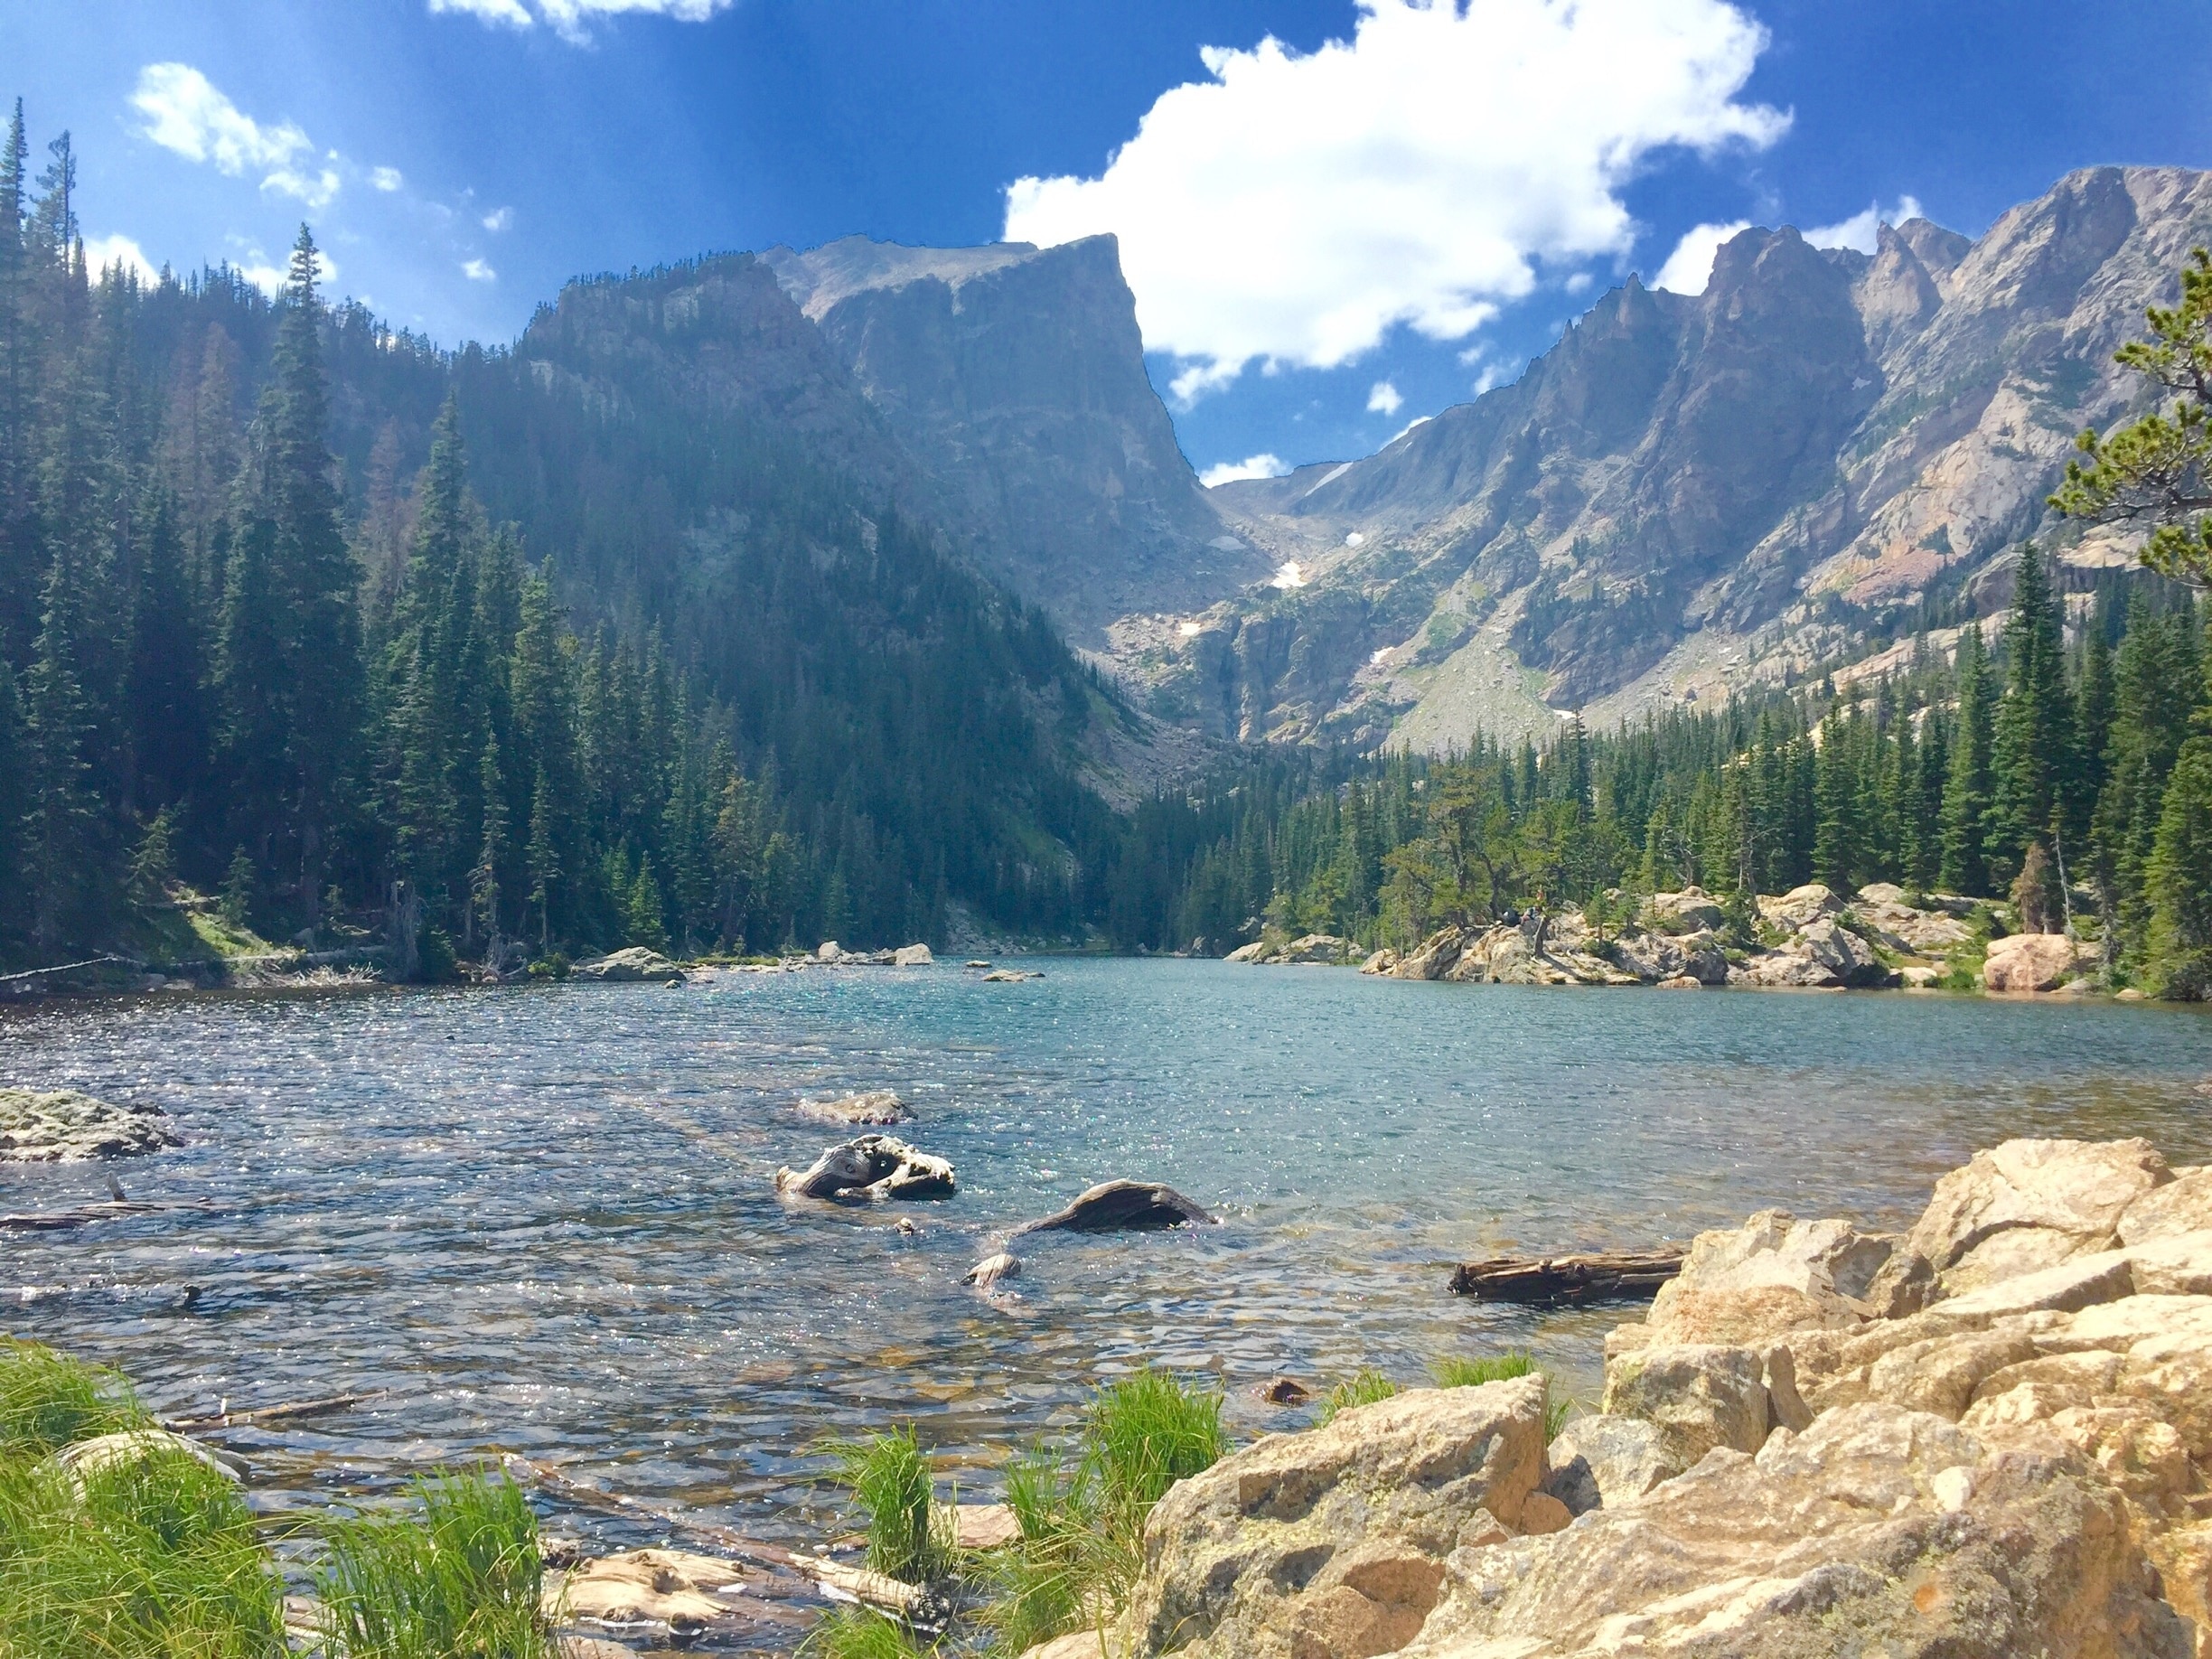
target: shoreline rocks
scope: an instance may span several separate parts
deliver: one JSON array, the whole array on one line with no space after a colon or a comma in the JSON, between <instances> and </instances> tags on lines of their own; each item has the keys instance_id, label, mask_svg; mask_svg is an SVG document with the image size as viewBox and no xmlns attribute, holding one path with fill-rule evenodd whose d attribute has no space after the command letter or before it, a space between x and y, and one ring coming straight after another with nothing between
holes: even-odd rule
<instances>
[{"instance_id":1,"label":"shoreline rocks","mask_svg":"<svg viewBox=\"0 0 2212 1659\"><path fill-rule=\"evenodd\" d=\"M813 1122L843 1126L892 1126L910 1120L913 1115L895 1091L885 1089L849 1094L828 1100L801 1099L795 1109L799 1116Z\"/></svg>"},{"instance_id":2,"label":"shoreline rocks","mask_svg":"<svg viewBox=\"0 0 2212 1659\"><path fill-rule=\"evenodd\" d=\"M1267 1437L1169 1491L1146 1529L1142 1570L1109 1650L1136 1659L1598 1659L1598 1654L1961 1655L1967 1659L2189 1659L2212 1654L2212 1168L2173 1168L2145 1141L2014 1140L1986 1150L1938 1182L1924 1214L1901 1238L1772 1210L1700 1236L1645 1318L1608 1336L1603 1407L1542 1441L1548 1392L1541 1374L1475 1389L1417 1391L1339 1414L1320 1429Z\"/></svg>"},{"instance_id":3,"label":"shoreline rocks","mask_svg":"<svg viewBox=\"0 0 2212 1659\"><path fill-rule=\"evenodd\" d=\"M183 1142L166 1125L158 1108L107 1101L74 1090L43 1092L0 1088L0 1163L80 1162L109 1158L145 1156Z\"/></svg>"},{"instance_id":4,"label":"shoreline rocks","mask_svg":"<svg viewBox=\"0 0 2212 1659\"><path fill-rule=\"evenodd\" d=\"M1164 1184L1114 1180L1088 1187L1062 1210L1015 1228L1009 1237L1052 1231L1091 1233L1119 1231L1157 1231L1189 1224L1216 1224L1217 1219L1197 1204Z\"/></svg>"},{"instance_id":5,"label":"shoreline rocks","mask_svg":"<svg viewBox=\"0 0 2212 1659\"><path fill-rule=\"evenodd\" d=\"M686 982L685 971L679 964L645 947L632 947L574 965L570 970L570 978L594 982L618 983L649 982L680 984Z\"/></svg>"}]
</instances>

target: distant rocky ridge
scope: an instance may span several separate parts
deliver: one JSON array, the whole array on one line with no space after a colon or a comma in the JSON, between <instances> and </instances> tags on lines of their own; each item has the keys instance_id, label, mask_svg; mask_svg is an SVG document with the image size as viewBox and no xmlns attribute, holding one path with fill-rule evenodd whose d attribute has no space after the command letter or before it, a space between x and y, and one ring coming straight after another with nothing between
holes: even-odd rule
<instances>
[{"instance_id":1,"label":"distant rocky ridge","mask_svg":"<svg viewBox=\"0 0 2212 1659\"><path fill-rule=\"evenodd\" d=\"M1190 719L1245 738L1329 736L1439 749L1480 727L1506 736L1547 729L1576 708L1598 722L1846 661L1885 639L1932 589L1973 588L1985 612L2004 600L2010 556L2026 536L2048 537L2076 565L2124 562L2129 549L2114 537L2054 524L2043 504L2079 429L2119 416L2136 392L2111 355L2142 330L2143 307L2168 299L2188 249L2212 238L2212 175L2181 169L2100 168L2076 172L1971 240L1922 220L1882 229L1875 255L1812 248L1793 229L1745 230L1720 250L1707 291L1696 299L1629 285L1607 295L1516 382L1420 425L1373 457L1212 492L1246 537L1302 567L1303 587L1223 601L1194 630L1125 624L1121 655Z\"/></svg>"}]
</instances>

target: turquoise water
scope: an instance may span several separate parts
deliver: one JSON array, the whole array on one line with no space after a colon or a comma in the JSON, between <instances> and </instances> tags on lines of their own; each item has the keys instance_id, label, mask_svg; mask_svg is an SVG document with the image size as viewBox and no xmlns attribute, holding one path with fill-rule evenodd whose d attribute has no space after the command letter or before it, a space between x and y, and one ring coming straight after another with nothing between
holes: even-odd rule
<instances>
[{"instance_id":1,"label":"turquoise water","mask_svg":"<svg viewBox=\"0 0 2212 1659\"><path fill-rule=\"evenodd\" d=\"M1859 994L1663 993L1408 984L1326 970L1265 970L1198 961L1049 959L1042 980L990 986L955 968L717 975L688 986L162 998L55 1008L0 1017L0 1080L158 1102L188 1144L150 1160L98 1168L0 1167L0 1211L56 1208L101 1196L110 1171L137 1197L208 1205L54 1234L0 1234L0 1326L125 1366L161 1410L183 1414L375 1387L391 1392L370 1408L238 1438L272 1502L371 1489L436 1462L512 1449L774 1536L811 1537L826 1519L811 1450L826 1433L911 1419L971 1490L1036 1436L1065 1423L1096 1380L1143 1361L1218 1373L1240 1433L1297 1421L1254 1401L1250 1386L1279 1371L1320 1382L1373 1363L1413 1381L1436 1354L1530 1345L1577 1390L1594 1392L1601 1337L1619 1310L1545 1315L1461 1303L1444 1291L1450 1263L1465 1256L1679 1240L1769 1204L1898 1226L1917 1213L1934 1177L1979 1147L2015 1134L2149 1135L2178 1163L2212 1156L2212 1023L2201 1010ZM900 1134L956 1164L958 1197L905 1208L923 1232L904 1239L890 1211L783 1204L771 1177L840 1137L792 1113L801 1094L896 1088L917 1113ZM958 1282L1004 1228L1117 1175L1167 1180L1224 1217L1222 1227L1168 1234L1024 1240L1017 1298L989 1303Z\"/></svg>"}]
</instances>

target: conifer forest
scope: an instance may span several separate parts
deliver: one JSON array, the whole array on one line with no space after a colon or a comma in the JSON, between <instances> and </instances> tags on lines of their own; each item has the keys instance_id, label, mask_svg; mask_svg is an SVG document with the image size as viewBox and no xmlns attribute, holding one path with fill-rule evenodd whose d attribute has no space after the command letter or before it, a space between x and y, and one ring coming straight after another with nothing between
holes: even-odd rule
<instances>
[{"instance_id":1,"label":"conifer forest","mask_svg":"<svg viewBox=\"0 0 2212 1659\"><path fill-rule=\"evenodd\" d=\"M2025 545L2001 608L1934 603L1884 675L1844 671L1626 726L1433 756L1221 745L1209 773L1116 809L1089 774L1100 731L1140 734L1146 717L1034 610L986 580L934 535L759 420L700 421L648 380L616 419L534 344L445 351L322 294L307 228L273 299L227 267L155 281L86 266L66 136L35 170L19 108L0 158L0 956L14 965L145 946L164 913L196 904L267 941L386 943L400 977L443 979L461 961L541 962L633 942L691 954L948 939L959 929L1126 950L1226 951L1270 927L1404 947L1445 923L1484 923L1531 904L1627 910L1640 895L1696 883L1739 904L1812 880L2009 900L2100 937L2111 979L2181 998L2212 989L2212 702L2205 608L2184 567L2104 572L2094 586Z\"/></svg>"}]
</instances>

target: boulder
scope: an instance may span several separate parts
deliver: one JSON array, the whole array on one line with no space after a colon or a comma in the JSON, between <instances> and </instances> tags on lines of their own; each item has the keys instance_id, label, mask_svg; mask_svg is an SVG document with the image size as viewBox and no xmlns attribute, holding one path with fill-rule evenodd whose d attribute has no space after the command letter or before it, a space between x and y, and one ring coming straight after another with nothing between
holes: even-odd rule
<instances>
[{"instance_id":1,"label":"boulder","mask_svg":"<svg viewBox=\"0 0 2212 1659\"><path fill-rule=\"evenodd\" d=\"M1687 975L1679 975L1657 980L1654 989L1666 990L1701 990L1706 988L1706 982Z\"/></svg>"},{"instance_id":2,"label":"boulder","mask_svg":"<svg viewBox=\"0 0 2212 1659\"><path fill-rule=\"evenodd\" d=\"M1362 962L1360 970L1364 974L1382 975L1389 974L1400 958L1396 951L1383 947L1372 953Z\"/></svg>"},{"instance_id":3,"label":"boulder","mask_svg":"<svg viewBox=\"0 0 2212 1659\"><path fill-rule=\"evenodd\" d=\"M1398 1650L1419 1635L1443 1583L1446 1560L1464 1539L1502 1537L1523 1523L1525 1504L1543 1476L1545 1383L1535 1375L1473 1388L1415 1391L1339 1413L1320 1429L1266 1438L1171 1487L1145 1525L1142 1565L1115 1650L1143 1659L1176 1651L1195 1659L1355 1659Z\"/></svg>"},{"instance_id":4,"label":"boulder","mask_svg":"<svg viewBox=\"0 0 2212 1659\"><path fill-rule=\"evenodd\" d=\"M1818 920L1832 917L1843 910L1842 902L1835 893L1824 885L1814 883L1801 886L1778 897L1761 896L1757 902L1761 919L1783 932L1796 933Z\"/></svg>"},{"instance_id":5,"label":"boulder","mask_svg":"<svg viewBox=\"0 0 2212 1659\"><path fill-rule=\"evenodd\" d=\"M1028 970L1011 969L994 969L981 976L980 983L1019 983L1044 978L1042 970Z\"/></svg>"},{"instance_id":6,"label":"boulder","mask_svg":"<svg viewBox=\"0 0 2212 1659\"><path fill-rule=\"evenodd\" d=\"M2116 1245L2121 1217L2132 1204L2172 1179L2172 1171L2146 1140L2137 1139L2096 1143L2060 1139L2015 1139L1982 1152L1938 1181L1929 1205L1871 1287L1869 1297L1884 1311L1906 1314L1931 1302Z\"/></svg>"},{"instance_id":7,"label":"boulder","mask_svg":"<svg viewBox=\"0 0 2212 1659\"><path fill-rule=\"evenodd\" d=\"M1457 963L1465 947L1466 936L1457 926L1448 926L1429 936L1420 946L1400 957L1387 971L1390 977L1406 979L1432 980L1443 978Z\"/></svg>"},{"instance_id":8,"label":"boulder","mask_svg":"<svg viewBox=\"0 0 2212 1659\"><path fill-rule=\"evenodd\" d=\"M1288 1407L1299 1406L1308 1403L1312 1397L1310 1390L1297 1379L1284 1375L1277 1375L1270 1378L1255 1391L1258 1398L1266 1403Z\"/></svg>"},{"instance_id":9,"label":"boulder","mask_svg":"<svg viewBox=\"0 0 2212 1659\"><path fill-rule=\"evenodd\" d=\"M576 964L571 970L571 978L599 982L643 982L682 983L685 976L681 967L657 952L643 947L632 947L593 960Z\"/></svg>"},{"instance_id":10,"label":"boulder","mask_svg":"<svg viewBox=\"0 0 2212 1659\"><path fill-rule=\"evenodd\" d=\"M1304 936L1285 946L1267 959L1273 965L1333 965L1346 962L1354 948L1349 942L1337 936L1316 933Z\"/></svg>"},{"instance_id":11,"label":"boulder","mask_svg":"<svg viewBox=\"0 0 2212 1659\"><path fill-rule=\"evenodd\" d=\"M1608 1505L1615 1507L1638 1497L1684 1468L1669 1451L1657 1425L1639 1418L1597 1413L1570 1420L1547 1448L1547 1472L1543 1490L1563 1504L1571 1515Z\"/></svg>"},{"instance_id":12,"label":"boulder","mask_svg":"<svg viewBox=\"0 0 2212 1659\"><path fill-rule=\"evenodd\" d=\"M1707 1345L1653 1345L1607 1357L1600 1413L1640 1419L1656 1428L1662 1457L1675 1467L1689 1469L1717 1446L1745 1453L1756 1452L1767 1440L1771 1423L1763 1355L1751 1348Z\"/></svg>"},{"instance_id":13,"label":"boulder","mask_svg":"<svg viewBox=\"0 0 2212 1659\"><path fill-rule=\"evenodd\" d=\"M950 1162L923 1153L892 1137L868 1134L825 1151L805 1172L796 1173L785 1167L775 1176L776 1191L786 1195L824 1199L912 1199L950 1197L955 1191L954 1171Z\"/></svg>"},{"instance_id":14,"label":"boulder","mask_svg":"<svg viewBox=\"0 0 2212 1659\"><path fill-rule=\"evenodd\" d=\"M1982 970L1983 989L1993 993L2025 993L2056 990L2085 967L2093 966L2095 961L2062 934L2020 933L1991 942Z\"/></svg>"},{"instance_id":15,"label":"boulder","mask_svg":"<svg viewBox=\"0 0 2212 1659\"><path fill-rule=\"evenodd\" d=\"M1766 1210L1752 1216L1741 1228L1704 1232L1693 1242L1679 1275L1658 1289L1645 1326L1648 1341L1659 1343L1762 1344L1788 1331L1856 1327L1870 1317L1862 1298L1895 1248L1890 1236L1866 1234L1840 1219L1801 1223L1782 1210Z\"/></svg>"},{"instance_id":16,"label":"boulder","mask_svg":"<svg viewBox=\"0 0 2212 1659\"><path fill-rule=\"evenodd\" d=\"M1860 889L1851 907L1857 916L1894 941L1893 948L1930 954L1945 952L1968 941L1971 932L1962 919L1942 909L1923 909L1905 904L1903 891L1893 884L1873 884Z\"/></svg>"},{"instance_id":17,"label":"boulder","mask_svg":"<svg viewBox=\"0 0 2212 1659\"><path fill-rule=\"evenodd\" d=\"M951 1531L957 1549L977 1551L1002 1548L1015 1542L1020 1535L1019 1523L1015 1509L1005 1504L949 1505Z\"/></svg>"},{"instance_id":18,"label":"boulder","mask_svg":"<svg viewBox=\"0 0 2212 1659\"><path fill-rule=\"evenodd\" d=\"M1653 932L1626 933L1614 943L1612 961L1619 970L1652 984L1684 978L1698 985L1725 984L1729 966L1717 940L1710 932L1697 931L1679 937Z\"/></svg>"},{"instance_id":19,"label":"boulder","mask_svg":"<svg viewBox=\"0 0 2212 1659\"><path fill-rule=\"evenodd\" d=\"M1263 941L1258 941L1237 948L1227 954L1224 961L1236 963L1255 963L1263 961L1270 952L1270 947Z\"/></svg>"},{"instance_id":20,"label":"boulder","mask_svg":"<svg viewBox=\"0 0 2212 1659\"><path fill-rule=\"evenodd\" d=\"M1880 985L1891 977L1862 938L1836 923L1831 915L1810 916L1778 947L1755 955L1744 969L1729 974L1731 982L1767 988L1824 988Z\"/></svg>"},{"instance_id":21,"label":"boulder","mask_svg":"<svg viewBox=\"0 0 2212 1659\"><path fill-rule=\"evenodd\" d=\"M1678 892L1654 893L1645 904L1643 913L1655 931L1668 934L1685 934L1719 930L1725 923L1725 909L1720 902L1701 887L1693 885Z\"/></svg>"},{"instance_id":22,"label":"boulder","mask_svg":"<svg viewBox=\"0 0 2212 1659\"><path fill-rule=\"evenodd\" d=\"M0 1162L73 1162L116 1157L140 1156L181 1144L179 1138L167 1128L157 1107L110 1102L73 1090L48 1092L0 1089Z\"/></svg>"},{"instance_id":23,"label":"boulder","mask_svg":"<svg viewBox=\"0 0 2212 1659\"><path fill-rule=\"evenodd\" d=\"M812 1121L848 1126L889 1126L908 1120L912 1115L894 1091L876 1090L820 1101L802 1099L796 1107L799 1115Z\"/></svg>"},{"instance_id":24,"label":"boulder","mask_svg":"<svg viewBox=\"0 0 2212 1659\"><path fill-rule=\"evenodd\" d=\"M832 940L825 940L819 944L813 954L813 960L820 963L834 965L841 961L845 954L839 942Z\"/></svg>"},{"instance_id":25,"label":"boulder","mask_svg":"<svg viewBox=\"0 0 2212 1659\"><path fill-rule=\"evenodd\" d=\"M541 1588L541 1606L548 1620L582 1619L612 1626L654 1625L687 1636L729 1619L738 1609L736 1603L717 1598L717 1592L744 1583L748 1574L735 1562L673 1549L642 1549L582 1562L562 1572L546 1572Z\"/></svg>"},{"instance_id":26,"label":"boulder","mask_svg":"<svg viewBox=\"0 0 2212 1659\"><path fill-rule=\"evenodd\" d=\"M1012 1236L1047 1231L1092 1232L1158 1230L1191 1223L1213 1223L1217 1220L1200 1206L1166 1185L1117 1180L1089 1186L1064 1209L1016 1228Z\"/></svg>"},{"instance_id":27,"label":"boulder","mask_svg":"<svg viewBox=\"0 0 2212 1659\"><path fill-rule=\"evenodd\" d=\"M2118 1217L2114 1231L2120 1244L2132 1246L2180 1234L2212 1229L2212 1168L2198 1167L2174 1171L2175 1179L2156 1186L2130 1202Z\"/></svg>"},{"instance_id":28,"label":"boulder","mask_svg":"<svg viewBox=\"0 0 2212 1659\"><path fill-rule=\"evenodd\" d=\"M896 949L893 953L892 965L904 968L933 965L934 958L927 943L915 943Z\"/></svg>"},{"instance_id":29,"label":"boulder","mask_svg":"<svg viewBox=\"0 0 2212 1659\"><path fill-rule=\"evenodd\" d=\"M2087 1460L2056 1439L1985 1440L1931 1414L1870 1403L1828 1413L1801 1435L1776 1434L1757 1457L1720 1450L1647 1499L1585 1514L1569 1532L1456 1552L1437 1607L1406 1659L1562 1659L1571 1654L1838 1656L2006 1659L2026 1654L2068 1659L2187 1659L2190 1639L2179 1617L2157 1598L2157 1577L2127 1528L2121 1495Z\"/></svg>"}]
</instances>

